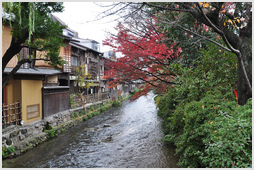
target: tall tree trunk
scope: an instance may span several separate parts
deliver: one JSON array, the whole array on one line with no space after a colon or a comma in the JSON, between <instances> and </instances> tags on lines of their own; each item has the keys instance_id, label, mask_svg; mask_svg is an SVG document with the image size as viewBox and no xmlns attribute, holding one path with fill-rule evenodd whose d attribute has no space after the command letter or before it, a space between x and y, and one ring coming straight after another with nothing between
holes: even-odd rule
<instances>
[{"instance_id":1,"label":"tall tree trunk","mask_svg":"<svg viewBox=\"0 0 254 170\"><path fill-rule=\"evenodd\" d=\"M248 77L251 84L252 84L252 37L243 37L242 39L242 43L240 49L240 51L242 55L242 57L247 74ZM238 77L237 84L238 98L238 102L240 105L244 105L247 101L248 99L252 97L252 93L250 92L249 91L245 82L242 69L240 68L240 64L238 60L238 73L237 71Z\"/></svg>"},{"instance_id":2,"label":"tall tree trunk","mask_svg":"<svg viewBox=\"0 0 254 170\"><path fill-rule=\"evenodd\" d=\"M5 53L2 58L2 74L4 73L4 69L5 69L8 63L15 55L19 53L22 48L22 44L25 42L28 37L28 32L25 32L23 36L24 37L18 38L16 38L12 37L12 40L10 46ZM1 88L5 88L4 87L7 83L9 79L4 79L6 80L2 80L3 87ZM19 69L15 69L12 73L14 75L17 71ZM20 68L20 66L16 67L19 68Z\"/></svg>"},{"instance_id":3,"label":"tall tree trunk","mask_svg":"<svg viewBox=\"0 0 254 170\"><path fill-rule=\"evenodd\" d=\"M13 43L11 43L10 47L8 49L5 53L2 59L2 72L4 72L4 70L6 67L8 63L15 55L19 53L21 49L22 49L21 44Z\"/></svg>"},{"instance_id":4,"label":"tall tree trunk","mask_svg":"<svg viewBox=\"0 0 254 170\"><path fill-rule=\"evenodd\" d=\"M21 60L17 63L17 64L12 70L8 75L7 73L7 75L2 81L2 85L3 87L7 84L9 80L13 78L15 74L19 69L22 65L22 64L27 63L31 63L32 60L30 59L23 59Z\"/></svg>"},{"instance_id":5,"label":"tall tree trunk","mask_svg":"<svg viewBox=\"0 0 254 170\"><path fill-rule=\"evenodd\" d=\"M12 37L11 43L10 46L2 58L2 72L3 72L8 63L15 55L19 53L22 48L22 46L21 45L27 40L29 33L28 34L27 30L21 38L16 38Z\"/></svg>"}]
</instances>

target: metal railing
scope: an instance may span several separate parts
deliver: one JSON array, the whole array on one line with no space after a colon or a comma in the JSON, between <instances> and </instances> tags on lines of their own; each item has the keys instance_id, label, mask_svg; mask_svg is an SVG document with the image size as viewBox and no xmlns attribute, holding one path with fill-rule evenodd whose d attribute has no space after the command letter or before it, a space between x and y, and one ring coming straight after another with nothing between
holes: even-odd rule
<instances>
[{"instance_id":1,"label":"metal railing","mask_svg":"<svg viewBox=\"0 0 254 170\"><path fill-rule=\"evenodd\" d=\"M6 127L12 125L20 125L21 119L22 121L21 110L21 102L16 102L8 105L4 105L3 103L2 112L2 127Z\"/></svg>"}]
</instances>

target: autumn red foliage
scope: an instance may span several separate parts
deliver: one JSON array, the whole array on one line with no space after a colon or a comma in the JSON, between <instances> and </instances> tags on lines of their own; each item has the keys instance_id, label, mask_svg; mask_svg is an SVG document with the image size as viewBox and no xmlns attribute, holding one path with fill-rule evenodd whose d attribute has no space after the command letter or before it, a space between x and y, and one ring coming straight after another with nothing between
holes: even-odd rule
<instances>
[{"instance_id":1,"label":"autumn red foliage","mask_svg":"<svg viewBox=\"0 0 254 170\"><path fill-rule=\"evenodd\" d=\"M237 89L235 87L235 85L232 86L235 88L233 91L234 94L236 98L237 103L238 101L238 96Z\"/></svg>"},{"instance_id":2,"label":"autumn red foliage","mask_svg":"<svg viewBox=\"0 0 254 170\"><path fill-rule=\"evenodd\" d=\"M132 33L121 25L116 28L118 32L117 36L112 36L104 41L103 44L112 47L115 52L120 52L123 56L115 61L106 64L107 70L105 73L105 77L109 80L110 87L116 86L117 84L134 83L138 83L141 79L143 86L141 87L142 91L138 92L134 97L135 98L145 94L152 89L157 88L159 92L165 92L167 86L172 85L172 79L175 75L171 74L168 68L171 61L177 58L179 58L182 50L182 48L174 49L174 44L164 44L165 36L154 29L149 30L149 31L142 35L138 36Z\"/></svg>"}]
</instances>

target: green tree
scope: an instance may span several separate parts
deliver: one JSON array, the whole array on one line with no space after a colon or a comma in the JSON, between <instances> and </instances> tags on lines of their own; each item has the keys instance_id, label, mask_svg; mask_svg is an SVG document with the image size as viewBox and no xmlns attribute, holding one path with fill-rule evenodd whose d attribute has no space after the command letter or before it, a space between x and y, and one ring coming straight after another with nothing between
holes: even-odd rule
<instances>
[{"instance_id":1,"label":"green tree","mask_svg":"<svg viewBox=\"0 0 254 170\"><path fill-rule=\"evenodd\" d=\"M227 97L232 100L236 98L232 98L233 94L233 85L237 79L236 72L236 58L234 58L232 53L228 52L225 50L218 50L216 46L210 43L206 46L211 50L207 51L204 49L199 52L203 55L202 56L199 61L194 62L198 66L190 68L183 66L179 63L175 63L171 64L171 69L176 71L175 72L178 76L173 81L177 84L172 88L168 88L167 94L162 97L158 104L159 109L158 114L166 119L174 114L175 115L180 112L175 113L176 108L179 108L179 110L188 103L192 101L197 101L201 100L204 96L216 90L219 90L226 97L228 93L232 95ZM177 120L171 122L170 127L166 127L166 133L176 133L176 134L182 130L180 127L184 124L180 123L183 115L181 114L176 116ZM172 131L170 129L172 126Z\"/></svg>"},{"instance_id":2,"label":"green tree","mask_svg":"<svg viewBox=\"0 0 254 170\"><path fill-rule=\"evenodd\" d=\"M3 23L9 24L12 28L12 38L11 43L9 47L5 53L2 58L2 73L9 61L16 55L19 53L22 48L28 48L34 53L30 53L28 58L20 60L10 73L4 78L2 83L4 87L7 83L24 63L28 62L29 63L34 62L37 60L44 60L56 68L58 65L62 65L64 61L59 55L60 47L63 46L62 30L64 27L60 26L59 23L53 22L50 17L50 13L55 12L63 12L63 2L3 2L2 4L4 9L3 18ZM36 56L36 51L43 51L47 54L41 58L37 58L41 56Z\"/></svg>"},{"instance_id":3,"label":"green tree","mask_svg":"<svg viewBox=\"0 0 254 170\"><path fill-rule=\"evenodd\" d=\"M169 88L167 94L156 98L156 102L159 108L158 114L163 118L163 127L165 135L164 140L175 145L177 154L180 156L179 165L183 167L251 167L252 143L251 118L251 100L250 98L244 106L237 105L236 97L232 92L234 89L233 85L237 79L237 59L233 56L234 54L225 50L219 49L213 44L210 43L207 45L208 51L204 49L199 52L203 56L194 63L198 66L190 68L177 63L170 64L175 69L178 75L173 81L182 85L176 85L172 88Z\"/></svg>"},{"instance_id":4,"label":"green tree","mask_svg":"<svg viewBox=\"0 0 254 170\"><path fill-rule=\"evenodd\" d=\"M88 73L87 73L85 69L86 69L86 65L81 65L76 68L77 77L76 78L78 90L79 91L78 95L79 95L81 100L83 100L82 94L82 90L86 89L87 90L92 86L94 86L93 82L89 80L91 80L91 75Z\"/></svg>"},{"instance_id":5,"label":"green tree","mask_svg":"<svg viewBox=\"0 0 254 170\"><path fill-rule=\"evenodd\" d=\"M160 19L162 24L167 26L169 28L173 28L178 30L182 32L184 31L193 36L188 39L194 42L192 37L199 37L200 40L207 40L216 44L221 48L234 53L238 60L238 71L237 88L239 99L239 104L244 105L248 99L252 97L252 51L251 53L252 45L252 21L252 14L251 10L252 6L252 3L246 3L242 2L236 3L228 2L230 3L224 2L198 3L185 2L187 3L145 3L145 5L157 10L157 13L162 13ZM198 24L204 26L204 28L208 27L213 34L202 34L194 27ZM215 40L218 35L223 40L224 44L223 44ZM174 19L167 17L174 14L172 13L177 13L177 15L174 15ZM163 13L167 13L169 11L170 15L163 15Z\"/></svg>"},{"instance_id":6,"label":"green tree","mask_svg":"<svg viewBox=\"0 0 254 170\"><path fill-rule=\"evenodd\" d=\"M167 30L171 37L170 31L178 32L178 34L185 34L185 30L191 37L188 38L189 42L193 42L193 45L200 46L200 43L195 43L204 40L212 42L218 46L218 48L222 48L235 54L236 58L238 59L237 88L239 99L239 104L244 105L248 99L252 97L252 19L252 2L212 2L208 3L186 2L145 2L137 3L123 2L112 5L120 7L118 8L112 8L102 14L108 15L119 14L125 19L133 18L137 19L136 14L139 13L147 13L151 16L155 16L159 18L158 25L160 23L166 33ZM201 26L208 27L213 34L208 35L205 33L200 34L199 30L196 29L196 24ZM171 40L181 45L182 35ZM225 42L222 44L217 41L217 35ZM193 54L198 51L194 49ZM122 12L125 8L127 12ZM141 29L141 27L136 27L136 29ZM115 9L115 12L111 11ZM188 52L187 50L186 57Z\"/></svg>"}]
</instances>

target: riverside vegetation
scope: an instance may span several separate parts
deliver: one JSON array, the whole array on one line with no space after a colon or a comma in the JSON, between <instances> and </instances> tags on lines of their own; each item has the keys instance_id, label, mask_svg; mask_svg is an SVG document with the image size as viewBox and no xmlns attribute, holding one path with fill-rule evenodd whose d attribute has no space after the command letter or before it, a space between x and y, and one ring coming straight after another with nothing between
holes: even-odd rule
<instances>
[{"instance_id":1,"label":"riverside vegetation","mask_svg":"<svg viewBox=\"0 0 254 170\"><path fill-rule=\"evenodd\" d=\"M116 101L116 100L107 104L102 104L94 106L92 106L87 110L82 110L76 111L71 113L71 120L80 119L80 121L85 121L107 110L112 107L119 107L120 105L120 101ZM60 133L66 130L65 128L61 128L61 124L59 127L55 128L51 126L47 127L45 130L48 134L49 137L52 138L56 136ZM122 101L125 99L119 99Z\"/></svg>"},{"instance_id":2,"label":"riverside vegetation","mask_svg":"<svg viewBox=\"0 0 254 170\"><path fill-rule=\"evenodd\" d=\"M180 156L179 165L182 167L201 167L234 168L238 167L243 168L252 167L252 99L249 99L244 106L238 105L237 100L237 93L233 93L235 90L237 62L231 53L221 50L210 44L208 47L209 50L200 50L202 56L189 67L182 65L177 62L170 65L176 71L178 76L174 80L174 82L180 84L173 87L169 88L166 94L158 94L155 100L159 109L158 113L163 119L163 127L165 135L163 139L165 142L172 143L176 146L176 154Z\"/></svg>"},{"instance_id":3,"label":"riverside vegetation","mask_svg":"<svg viewBox=\"0 0 254 170\"><path fill-rule=\"evenodd\" d=\"M251 50L252 44L251 3L217 2L210 3L192 2L145 2L135 3L128 2L117 4L113 7L122 7L104 14L118 14L127 22L121 22L116 28L117 34L105 40L103 45L108 45L117 52L121 52L123 56L110 64L105 75L111 79L112 84L143 80L143 85L140 92L136 93L135 98L147 94L152 88L157 93L156 102L159 109L158 113L164 120L163 126L165 134L164 141L175 145L177 153L180 157L179 166L184 167L190 167L194 168L203 167L252 167L252 156L252 119L251 115L252 111L251 105L252 101L252 54ZM126 13L121 12L126 9Z\"/></svg>"}]
</instances>

